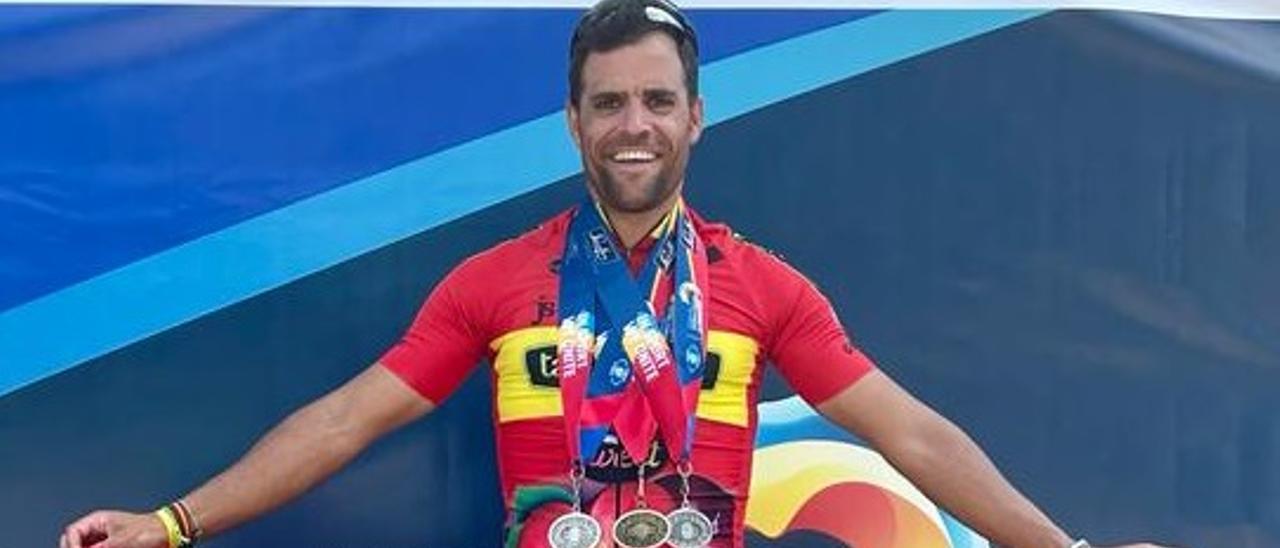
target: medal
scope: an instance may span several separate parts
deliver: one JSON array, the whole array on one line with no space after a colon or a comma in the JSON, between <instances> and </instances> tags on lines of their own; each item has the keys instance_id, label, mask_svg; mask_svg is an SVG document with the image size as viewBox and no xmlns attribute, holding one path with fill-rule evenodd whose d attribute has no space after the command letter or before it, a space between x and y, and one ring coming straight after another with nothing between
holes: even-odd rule
<instances>
[{"instance_id":1,"label":"medal","mask_svg":"<svg viewBox=\"0 0 1280 548\"><path fill-rule=\"evenodd\" d=\"M702 548L708 546L714 535L716 526L706 515L691 507L682 507L666 515L666 519L670 528L668 543L675 548Z\"/></svg>"},{"instance_id":2,"label":"medal","mask_svg":"<svg viewBox=\"0 0 1280 548\"><path fill-rule=\"evenodd\" d=\"M569 475L573 505L571 511L556 518L548 530L548 542L554 548L596 548L602 537L602 527L594 517L581 511L582 483L585 473L581 457L580 434L581 396L585 389L585 375L591 364L590 353L593 336L591 325L593 320L590 314L584 312L563 320L560 329L560 341L557 349L565 411L566 441L571 457Z\"/></svg>"},{"instance_id":3,"label":"medal","mask_svg":"<svg viewBox=\"0 0 1280 548\"><path fill-rule=\"evenodd\" d=\"M625 548L653 548L661 545L667 541L670 531L670 525L664 515L647 507L645 499L645 463L640 463L638 467L638 481L636 497L636 508L625 513L614 523L613 532L614 540Z\"/></svg>"},{"instance_id":4,"label":"medal","mask_svg":"<svg viewBox=\"0 0 1280 548\"><path fill-rule=\"evenodd\" d=\"M553 521L548 531L548 542L554 548L596 548L602 537L602 527L594 517L581 511L581 485L584 472L580 463L575 463L570 472L573 494L573 507L571 512L561 515Z\"/></svg>"},{"instance_id":5,"label":"medal","mask_svg":"<svg viewBox=\"0 0 1280 548\"><path fill-rule=\"evenodd\" d=\"M613 529L614 540L620 545L626 548L652 548L662 545L668 538L670 527L664 515L656 511L646 508L636 508L622 515L615 523Z\"/></svg>"},{"instance_id":6,"label":"medal","mask_svg":"<svg viewBox=\"0 0 1280 548\"><path fill-rule=\"evenodd\" d=\"M667 514L665 518L670 528L668 543L675 548L703 548L709 545L716 532L717 524L700 511L693 507L689 499L690 487L689 480L692 475L692 463L687 460L683 460L676 466L681 482L680 487L682 499L681 507Z\"/></svg>"},{"instance_id":7,"label":"medal","mask_svg":"<svg viewBox=\"0 0 1280 548\"><path fill-rule=\"evenodd\" d=\"M576 511L559 516L551 525L548 534L548 541L553 548L595 548L600 542L602 535L602 529L598 521L590 515L579 511Z\"/></svg>"}]
</instances>

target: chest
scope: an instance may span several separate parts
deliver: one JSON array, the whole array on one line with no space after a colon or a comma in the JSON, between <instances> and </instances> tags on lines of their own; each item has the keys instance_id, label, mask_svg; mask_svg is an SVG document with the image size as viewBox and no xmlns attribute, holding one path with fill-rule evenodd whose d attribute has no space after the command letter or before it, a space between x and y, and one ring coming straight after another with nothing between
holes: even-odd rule
<instances>
[{"instance_id":1,"label":"chest","mask_svg":"<svg viewBox=\"0 0 1280 548\"><path fill-rule=\"evenodd\" d=\"M556 358L559 280L553 263L546 268L514 274L489 297L495 298L494 317L489 319L494 332L489 347L494 383L495 409L499 423L561 415L561 406ZM765 313L739 276L727 269L712 267L709 274L710 286L708 304L707 366L701 387L697 412L699 418L745 428L749 425L762 367L761 341L765 340Z\"/></svg>"}]
</instances>

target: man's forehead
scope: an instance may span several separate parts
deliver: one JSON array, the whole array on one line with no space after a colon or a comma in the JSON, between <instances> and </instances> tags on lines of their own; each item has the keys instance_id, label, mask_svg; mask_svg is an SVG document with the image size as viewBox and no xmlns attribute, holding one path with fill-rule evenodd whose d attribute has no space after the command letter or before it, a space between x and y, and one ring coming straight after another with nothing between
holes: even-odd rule
<instances>
[{"instance_id":1,"label":"man's forehead","mask_svg":"<svg viewBox=\"0 0 1280 548\"><path fill-rule=\"evenodd\" d=\"M673 85L653 84L655 85L623 85L621 84L612 86L603 83L595 86L587 86L584 95L590 97L605 95L621 94L652 95L679 95L683 90L683 86L679 84Z\"/></svg>"},{"instance_id":2,"label":"man's forehead","mask_svg":"<svg viewBox=\"0 0 1280 548\"><path fill-rule=\"evenodd\" d=\"M636 42L603 52L591 52L585 59L581 76L585 92L655 90L682 91L684 87L684 69L674 42L662 32L650 34Z\"/></svg>"}]
</instances>

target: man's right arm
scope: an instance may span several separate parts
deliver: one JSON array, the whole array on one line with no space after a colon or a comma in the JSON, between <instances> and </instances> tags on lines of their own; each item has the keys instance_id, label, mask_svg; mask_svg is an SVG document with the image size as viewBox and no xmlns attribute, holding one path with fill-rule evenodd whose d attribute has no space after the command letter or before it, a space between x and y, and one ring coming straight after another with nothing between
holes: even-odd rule
<instances>
[{"instance_id":1,"label":"man's right arm","mask_svg":"<svg viewBox=\"0 0 1280 548\"><path fill-rule=\"evenodd\" d=\"M295 412L261 438L237 463L182 499L206 535L217 534L275 508L297 496L337 471L382 435L432 411L434 404L416 392L383 365L375 364L340 387ZM152 515L98 510L89 514L68 526L60 542L62 548L109 546L113 548L155 548L168 546L161 521Z\"/></svg>"}]
</instances>

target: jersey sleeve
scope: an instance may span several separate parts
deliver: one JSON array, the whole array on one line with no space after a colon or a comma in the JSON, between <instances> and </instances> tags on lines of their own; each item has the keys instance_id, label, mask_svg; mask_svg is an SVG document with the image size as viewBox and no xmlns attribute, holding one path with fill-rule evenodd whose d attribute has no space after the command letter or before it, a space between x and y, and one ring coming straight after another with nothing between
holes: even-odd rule
<instances>
[{"instance_id":1,"label":"jersey sleeve","mask_svg":"<svg viewBox=\"0 0 1280 548\"><path fill-rule=\"evenodd\" d=\"M390 370L421 395L438 405L456 389L485 354L487 339L476 310L481 304L477 299L483 293L469 290L467 262L448 274L433 290L422 306L414 321L399 341L380 358L379 363Z\"/></svg>"},{"instance_id":2,"label":"jersey sleeve","mask_svg":"<svg viewBox=\"0 0 1280 548\"><path fill-rule=\"evenodd\" d=\"M796 392L808 402L815 405L825 401L849 386L876 367L874 363L852 344L829 302L812 283L796 271L778 261L775 287L786 288L779 294L783 298L775 303L774 329L768 357Z\"/></svg>"}]
</instances>

